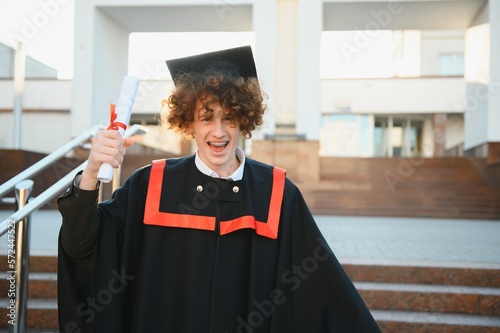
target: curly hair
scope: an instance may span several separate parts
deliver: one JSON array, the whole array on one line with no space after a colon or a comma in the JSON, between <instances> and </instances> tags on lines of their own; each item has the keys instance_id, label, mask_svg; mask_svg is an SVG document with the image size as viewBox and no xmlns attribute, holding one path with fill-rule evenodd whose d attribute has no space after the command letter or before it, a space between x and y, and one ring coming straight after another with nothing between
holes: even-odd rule
<instances>
[{"instance_id":1,"label":"curly hair","mask_svg":"<svg viewBox=\"0 0 500 333\"><path fill-rule=\"evenodd\" d=\"M264 102L265 93L263 94L256 78L233 77L230 73L222 71L209 71L211 72L198 73L186 72L176 78L176 87L168 99L162 101L161 122L168 124L168 128L187 136L191 135L190 129L194 119L196 105L200 101L208 112L213 112L210 106L218 103L226 113L234 117L235 121L239 123L241 134L246 138L251 138L251 132L263 123L262 117L267 107Z\"/></svg>"}]
</instances>

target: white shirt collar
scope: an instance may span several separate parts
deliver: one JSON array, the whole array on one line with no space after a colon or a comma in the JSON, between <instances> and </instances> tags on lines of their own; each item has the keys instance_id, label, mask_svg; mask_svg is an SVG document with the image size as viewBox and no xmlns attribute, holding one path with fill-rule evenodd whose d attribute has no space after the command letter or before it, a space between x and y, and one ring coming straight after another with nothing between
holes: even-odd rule
<instances>
[{"instance_id":1,"label":"white shirt collar","mask_svg":"<svg viewBox=\"0 0 500 333\"><path fill-rule=\"evenodd\" d=\"M195 164L199 171L206 175L216 178L226 179L234 181L238 181L242 179L244 170L245 160L245 154L241 148L237 147L235 152L237 156L241 162L238 168L228 177L221 177L214 171L203 162L199 156L198 151L196 152L195 159Z\"/></svg>"}]
</instances>

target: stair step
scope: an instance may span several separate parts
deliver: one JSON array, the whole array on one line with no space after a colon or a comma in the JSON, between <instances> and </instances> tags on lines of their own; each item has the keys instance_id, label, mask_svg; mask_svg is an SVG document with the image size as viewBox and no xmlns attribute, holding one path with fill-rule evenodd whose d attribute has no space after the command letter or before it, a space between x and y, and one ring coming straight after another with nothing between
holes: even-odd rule
<instances>
[{"instance_id":1,"label":"stair step","mask_svg":"<svg viewBox=\"0 0 500 333\"><path fill-rule=\"evenodd\" d=\"M29 298L57 298L57 273L29 273Z\"/></svg>"},{"instance_id":2,"label":"stair step","mask_svg":"<svg viewBox=\"0 0 500 333\"><path fill-rule=\"evenodd\" d=\"M57 264L58 260L57 256L53 255L31 255L29 263L30 272L53 272L57 271ZM7 266L8 261L6 255L0 255L0 271L5 272L10 270Z\"/></svg>"},{"instance_id":3,"label":"stair step","mask_svg":"<svg viewBox=\"0 0 500 333\"><path fill-rule=\"evenodd\" d=\"M361 205L347 204L343 205L331 204L317 204L305 198L308 205L313 214L338 216L342 215L347 216L370 216L369 214L373 212L374 216L386 216L429 217L444 217L462 219L473 219L477 215L479 219L484 219L490 217L491 220L498 220L500 217L500 208L494 209L482 209L478 208L470 209L465 209L458 206L446 209L438 207L419 205L413 203L405 204L381 205L376 204L372 205L365 204ZM469 218L463 216L473 216Z\"/></svg>"},{"instance_id":4,"label":"stair step","mask_svg":"<svg viewBox=\"0 0 500 333\"><path fill-rule=\"evenodd\" d=\"M302 192L306 196L313 197L317 199L349 199L358 198L364 200L378 200L385 201L381 199L400 200L407 200L411 199L432 202L436 201L447 202L458 202L470 200L477 203L485 199L487 203L492 203L500 201L500 195L496 194L480 194L472 192L467 195L462 195L455 193L437 193L431 194L423 190L416 190L410 194L398 192L398 190L395 191L396 193L377 190L351 192L343 191L321 191L315 192L306 190ZM384 196L380 197L383 192Z\"/></svg>"},{"instance_id":5,"label":"stair step","mask_svg":"<svg viewBox=\"0 0 500 333\"><path fill-rule=\"evenodd\" d=\"M434 202L427 204L421 202L411 201L406 203L400 202L387 201L378 203L370 200L355 200L348 201L344 200L341 202L332 199L325 201L312 198L307 198L306 200L311 207L321 207L333 209L359 209L382 210L404 210L415 209L439 212L469 212L500 213L500 208L495 205L483 204L479 206L472 206L464 205L458 206L454 204L450 204Z\"/></svg>"},{"instance_id":6,"label":"stair step","mask_svg":"<svg viewBox=\"0 0 500 333\"><path fill-rule=\"evenodd\" d=\"M356 216L379 217L407 217L430 218L443 218L448 219L452 218L459 219L494 220L500 218L500 213L456 213L429 211L425 211L425 208L409 210L374 210L368 209L364 210L356 209L336 209L321 207L310 207L311 212L316 215L343 216Z\"/></svg>"},{"instance_id":7,"label":"stair step","mask_svg":"<svg viewBox=\"0 0 500 333\"><path fill-rule=\"evenodd\" d=\"M498 195L499 187L484 185L486 184L468 184L446 183L438 184L434 183L430 184L416 183L393 183L385 181L372 180L361 180L340 178L338 179L321 179L316 182L298 182L295 184L305 191L319 192L324 191L340 192L342 191L348 194L369 192L372 191L383 191L389 193L394 193L397 191L409 194L416 194L415 189L428 191L431 195L435 195L439 193L446 193L453 194L457 193L461 195L470 195L470 190L482 195Z\"/></svg>"},{"instance_id":8,"label":"stair step","mask_svg":"<svg viewBox=\"0 0 500 333\"><path fill-rule=\"evenodd\" d=\"M386 263L382 264L367 264L359 262L352 262L342 261L342 266L352 281L361 282L389 283L427 285L452 286L462 286L492 288L500 288L500 264L469 264L460 266L446 265L446 263L435 263L433 267L430 262L425 265L406 265Z\"/></svg>"},{"instance_id":9,"label":"stair step","mask_svg":"<svg viewBox=\"0 0 500 333\"><path fill-rule=\"evenodd\" d=\"M57 298L57 273L34 272L29 274L28 291L28 298ZM8 292L10 282L7 279L8 273L0 273L0 296L6 296Z\"/></svg>"},{"instance_id":10,"label":"stair step","mask_svg":"<svg viewBox=\"0 0 500 333\"><path fill-rule=\"evenodd\" d=\"M414 311L471 314L485 316L500 316L500 288L490 288L459 286L407 284L375 283L369 282L355 282L355 285L361 296L370 309L385 310Z\"/></svg>"},{"instance_id":11,"label":"stair step","mask_svg":"<svg viewBox=\"0 0 500 333\"><path fill-rule=\"evenodd\" d=\"M339 215L350 216L370 216L371 212L375 216L386 216L427 217L445 218L466 219L475 219L474 216L477 216L477 219L482 219L496 220L500 218L500 211L478 210L466 210L456 209L444 210L429 208L425 208L402 206L393 206L393 208L372 206L358 207L353 206L347 207L340 207L336 206L332 207L316 205L311 205L310 210L314 213L312 214L339 216ZM473 218L466 218L470 216Z\"/></svg>"},{"instance_id":12,"label":"stair step","mask_svg":"<svg viewBox=\"0 0 500 333\"><path fill-rule=\"evenodd\" d=\"M374 191L358 193L354 193L326 191L316 192L308 191L304 191L303 196L314 199L320 202L349 202L353 199L369 202L379 202L383 203L388 202L393 202L397 203L417 201L417 202L434 203L480 205L490 205L500 203L500 195L481 195L477 194L469 196L468 195L448 194L429 194L424 191L410 194L396 193L385 193L382 191ZM383 197L380 193L384 193Z\"/></svg>"},{"instance_id":13,"label":"stair step","mask_svg":"<svg viewBox=\"0 0 500 333\"><path fill-rule=\"evenodd\" d=\"M484 172L486 165L486 159L456 158L356 158L322 157L320 161L320 181L315 183L297 183L313 214L322 215L423 217L469 219L500 219L500 188L490 183Z\"/></svg>"},{"instance_id":14,"label":"stair step","mask_svg":"<svg viewBox=\"0 0 500 333\"><path fill-rule=\"evenodd\" d=\"M57 305L57 299L39 298L33 298L28 300L27 311L27 327L30 328L56 330L58 326ZM8 311L7 307L10 300L7 298L0 298L0 318L8 318ZM0 328L8 328L8 322L3 320L0 323Z\"/></svg>"},{"instance_id":15,"label":"stair step","mask_svg":"<svg viewBox=\"0 0 500 333\"><path fill-rule=\"evenodd\" d=\"M335 179L321 179L315 182L303 182L297 181L296 184L304 190L317 191L347 191L347 193L363 192L367 192L376 190L380 190L393 193L395 190L410 194L417 189L432 191L432 194L441 193L459 193L463 195L467 195L470 189L477 193L485 195L488 194L498 194L499 187L488 185L484 183L476 184L463 184L455 182L440 183L402 182L395 183L384 179L377 179L372 177L368 179L351 179L343 176Z\"/></svg>"},{"instance_id":16,"label":"stair step","mask_svg":"<svg viewBox=\"0 0 500 333\"><path fill-rule=\"evenodd\" d=\"M365 264L353 261L347 262L343 261L342 265L353 281L384 333L398 332L500 332L500 265L473 263L458 267L451 264L437 263L425 265L403 265L384 262L377 264ZM56 273L34 272L30 274L30 288L43 288L52 290L48 298L30 298L28 302L28 333L57 332L57 303L54 295L56 291ZM54 271L57 267L55 257L33 256L30 261L34 267ZM0 316L7 316L8 299L4 298L0 300ZM44 292L36 292L30 290L30 295L48 295ZM0 326L0 333L7 327L3 322Z\"/></svg>"},{"instance_id":17,"label":"stair step","mask_svg":"<svg viewBox=\"0 0 500 333\"><path fill-rule=\"evenodd\" d=\"M375 216L422 217L491 220L500 219L500 188L485 186L481 184L469 185L458 185L452 182L444 184L425 184L421 183L405 184L398 183L396 187L392 189L385 183L373 179L365 180L341 179L335 180L322 180L314 184L306 183L298 185L311 211L318 215Z\"/></svg>"},{"instance_id":18,"label":"stair step","mask_svg":"<svg viewBox=\"0 0 500 333\"><path fill-rule=\"evenodd\" d=\"M457 314L451 314L431 313L408 311L394 311L372 310L371 312L374 318L377 322L384 333L419 332L428 332L451 333L465 332L470 333L496 333L500 332L500 317L484 316Z\"/></svg>"},{"instance_id":19,"label":"stair step","mask_svg":"<svg viewBox=\"0 0 500 333\"><path fill-rule=\"evenodd\" d=\"M456 210L444 211L414 207L395 207L392 209L377 209L377 207L367 207L363 208L359 207L354 208L344 208L313 206L310 208L313 213L319 215L342 216L365 216L369 217L372 212L374 217L379 217L384 216L389 217L393 216L422 218L429 217L456 219L470 219L479 220L481 219L496 220L500 219L500 212L476 211ZM477 215L477 219L473 217ZM466 218L470 216L473 218Z\"/></svg>"},{"instance_id":20,"label":"stair step","mask_svg":"<svg viewBox=\"0 0 500 333\"><path fill-rule=\"evenodd\" d=\"M28 328L25 333L60 333L58 329L56 328L46 329ZM9 333L9 331L5 329L1 329L0 327L0 333Z\"/></svg>"}]
</instances>

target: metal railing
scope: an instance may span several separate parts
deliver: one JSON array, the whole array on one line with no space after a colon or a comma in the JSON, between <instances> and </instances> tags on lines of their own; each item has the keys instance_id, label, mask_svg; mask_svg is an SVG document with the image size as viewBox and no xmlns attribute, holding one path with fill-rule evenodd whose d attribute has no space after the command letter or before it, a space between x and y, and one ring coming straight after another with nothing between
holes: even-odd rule
<instances>
[{"instance_id":1,"label":"metal railing","mask_svg":"<svg viewBox=\"0 0 500 333\"><path fill-rule=\"evenodd\" d=\"M15 302L15 323L8 328L10 333L25 332L26 320L27 291L29 267L29 245L30 215L61 194L70 185L77 173L86 166L87 161L82 163L35 198L28 200L33 184L28 178L32 177L48 167L73 149L81 145L99 130L105 127L98 124L69 142L0 186L0 198L14 188L16 195L16 211L0 224L0 238L9 231L9 251L11 242L13 251L7 254L9 259L13 256L12 261L11 272L15 277L16 289ZM147 133L147 128L139 125L131 125L124 134L125 137ZM119 182L114 181L113 187L119 186ZM15 238L11 240L11 236Z\"/></svg>"},{"instance_id":2,"label":"metal railing","mask_svg":"<svg viewBox=\"0 0 500 333\"><path fill-rule=\"evenodd\" d=\"M7 193L14 188L17 183L25 179L32 177L48 167L59 159L63 157L70 151L75 148L79 146L95 134L99 130L106 128L104 125L96 125L91 128L73 139L33 165L23 171L0 186L0 199Z\"/></svg>"},{"instance_id":3,"label":"metal railing","mask_svg":"<svg viewBox=\"0 0 500 333\"><path fill-rule=\"evenodd\" d=\"M29 216L21 220L17 223L12 225L12 229L8 232L14 231L14 235L9 235L8 244L8 268L11 275L10 278L14 277L15 281L16 302L12 305L11 301L9 305L15 308L14 319L10 319L12 324L9 328L9 333L26 332L26 315L27 311L26 306L21 300L26 300L28 296L29 256L31 225ZM33 186L33 180L24 180L15 185L15 191L16 209L22 209L29 200Z\"/></svg>"},{"instance_id":4,"label":"metal railing","mask_svg":"<svg viewBox=\"0 0 500 333\"><path fill-rule=\"evenodd\" d=\"M71 183L76 174L86 166L87 162L86 160L42 193L28 203L23 209L16 212L0 223L0 237L6 233L9 221L18 221L24 218L33 212L37 210L62 193ZM13 189L15 185L19 182L35 175L52 164L72 149L78 146L93 135L92 129L97 130L103 128L100 126L96 126L84 133L87 137L83 138L83 134L78 137L80 142L75 144L76 138L70 142L14 177L0 186L0 197L9 191ZM126 129L125 136L126 137L138 134L143 134L147 132L147 127L135 124ZM65 153L60 152L63 147L67 149ZM58 158L53 158L52 154L58 155Z\"/></svg>"}]
</instances>

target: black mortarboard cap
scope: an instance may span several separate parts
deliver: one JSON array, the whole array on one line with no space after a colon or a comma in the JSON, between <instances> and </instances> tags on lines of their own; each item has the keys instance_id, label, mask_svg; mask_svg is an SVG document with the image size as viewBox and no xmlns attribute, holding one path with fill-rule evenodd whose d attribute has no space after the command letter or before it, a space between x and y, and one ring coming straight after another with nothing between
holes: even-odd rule
<instances>
[{"instance_id":1,"label":"black mortarboard cap","mask_svg":"<svg viewBox=\"0 0 500 333\"><path fill-rule=\"evenodd\" d=\"M197 72L202 73L208 70L217 70L226 71L232 74L233 76L247 78L253 77L257 78L257 74L254 60L252 50L250 46L244 46L242 47L233 48L186 57L168 60L167 59L166 63L175 85L177 83L177 79L182 73L191 72Z\"/></svg>"}]
</instances>

